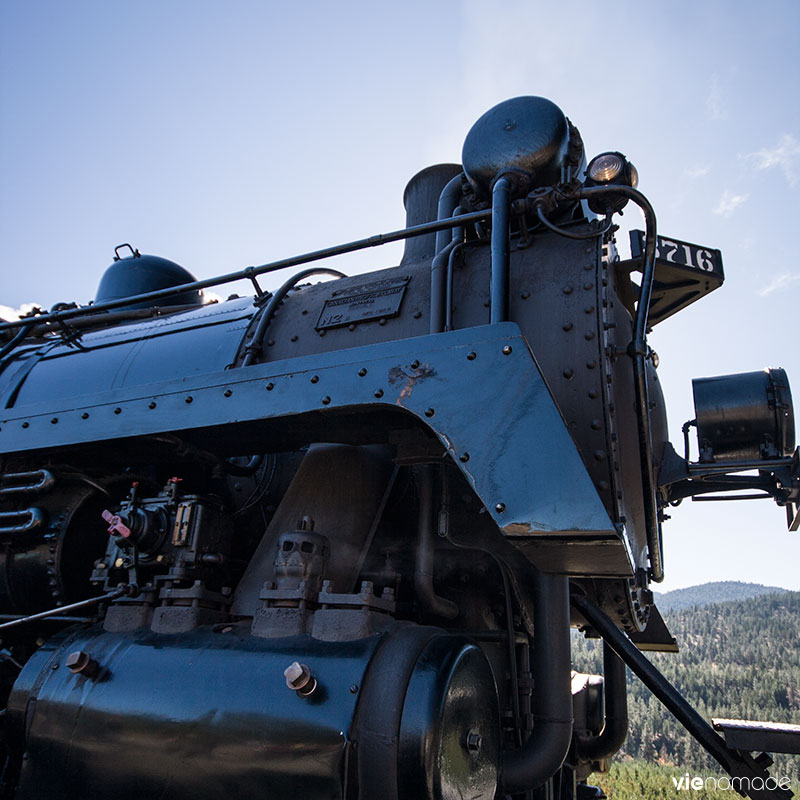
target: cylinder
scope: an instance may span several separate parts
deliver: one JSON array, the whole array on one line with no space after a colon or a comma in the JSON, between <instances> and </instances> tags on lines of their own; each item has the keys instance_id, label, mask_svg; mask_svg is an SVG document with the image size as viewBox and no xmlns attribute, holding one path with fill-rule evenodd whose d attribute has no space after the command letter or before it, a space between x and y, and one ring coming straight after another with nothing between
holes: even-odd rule
<instances>
[{"instance_id":1,"label":"cylinder","mask_svg":"<svg viewBox=\"0 0 800 800\"><path fill-rule=\"evenodd\" d=\"M695 407L700 462L714 462L723 460L744 461L786 457L792 454L795 444L795 428L790 388L785 370L778 368L769 368L761 371L696 379L692 381Z\"/></svg>"}]
</instances>

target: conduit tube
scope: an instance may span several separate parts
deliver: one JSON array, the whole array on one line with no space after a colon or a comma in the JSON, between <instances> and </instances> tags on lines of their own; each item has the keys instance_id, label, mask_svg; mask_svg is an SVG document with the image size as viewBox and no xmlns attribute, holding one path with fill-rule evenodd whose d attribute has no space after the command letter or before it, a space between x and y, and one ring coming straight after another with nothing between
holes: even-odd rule
<instances>
[{"instance_id":1,"label":"conduit tube","mask_svg":"<svg viewBox=\"0 0 800 800\"><path fill-rule=\"evenodd\" d=\"M490 306L491 324L508 321L509 271L510 267L509 234L509 225L511 198L511 181L505 177L500 177L494 184L492 191L491 267Z\"/></svg>"},{"instance_id":2,"label":"conduit tube","mask_svg":"<svg viewBox=\"0 0 800 800\"><path fill-rule=\"evenodd\" d=\"M628 732L628 718L625 664L604 639L603 646L605 717L605 723L601 732L595 736L579 737L576 742L577 753L580 758L592 761L610 758L622 747Z\"/></svg>"},{"instance_id":3,"label":"conduit tube","mask_svg":"<svg viewBox=\"0 0 800 800\"><path fill-rule=\"evenodd\" d=\"M434 469L431 465L422 465L419 469L419 508L418 545L415 562L414 583L417 599L424 608L437 616L453 620L459 613L459 608L455 603L436 594L433 587L434 537L434 499L433 495Z\"/></svg>"},{"instance_id":4,"label":"conduit tube","mask_svg":"<svg viewBox=\"0 0 800 800\"><path fill-rule=\"evenodd\" d=\"M563 575L543 574L532 568L531 573L534 577L534 645L533 650L534 710L534 728L529 738L519 749L503 752L501 778L504 791L510 793L536 788L556 772L562 764L569 750L573 730L569 623L570 619L568 578Z\"/></svg>"}]
</instances>

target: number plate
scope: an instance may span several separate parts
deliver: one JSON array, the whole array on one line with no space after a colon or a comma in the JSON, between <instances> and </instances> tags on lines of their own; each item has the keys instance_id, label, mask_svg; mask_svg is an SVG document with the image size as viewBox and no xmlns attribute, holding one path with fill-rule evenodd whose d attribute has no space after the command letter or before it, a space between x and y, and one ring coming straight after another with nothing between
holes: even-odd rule
<instances>
[{"instance_id":1,"label":"number plate","mask_svg":"<svg viewBox=\"0 0 800 800\"><path fill-rule=\"evenodd\" d=\"M701 273L710 273L724 279L721 254L719 250L673 239L657 236L657 260L678 266L682 266ZM644 250L644 232L639 230L630 231L631 255L634 259L641 258Z\"/></svg>"},{"instance_id":2,"label":"number plate","mask_svg":"<svg viewBox=\"0 0 800 800\"><path fill-rule=\"evenodd\" d=\"M368 282L333 292L330 298L326 300L315 328L319 330L377 319L392 317L398 314L405 290L410 278L405 277L399 279Z\"/></svg>"}]
</instances>

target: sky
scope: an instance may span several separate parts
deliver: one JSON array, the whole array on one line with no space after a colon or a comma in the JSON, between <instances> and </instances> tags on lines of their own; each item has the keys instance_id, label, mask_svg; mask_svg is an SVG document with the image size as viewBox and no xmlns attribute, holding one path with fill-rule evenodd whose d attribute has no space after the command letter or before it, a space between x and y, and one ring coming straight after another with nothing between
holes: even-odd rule
<instances>
[{"instance_id":1,"label":"sky","mask_svg":"<svg viewBox=\"0 0 800 800\"><path fill-rule=\"evenodd\" d=\"M407 0L395 3L308 0L298 4L229 0L5 1L0 4L0 304L15 310L28 302L47 308L60 301L90 301L118 243L175 260L201 278L404 226L403 189L413 174L432 163L458 162L464 137L475 119L498 102L519 95L540 95L555 101L579 128L589 154L620 149L637 165L642 190L656 209L660 234L722 250L727 282L718 291L656 327L649 342L658 351L673 440L681 452L681 424L693 416L691 378L784 366L800 393L796 320L800 297L800 265L794 248L800 179L800 5L793 0L605 2ZM702 503L683 502L665 528L665 590L716 580L744 580L800 590L800 533L787 533L784 511L770 502ZM330 264L351 274L397 264L402 248L394 246L338 258ZM643 227L640 215L632 208L620 219L619 248L627 256L627 229ZM262 283L270 289L287 277L280 273Z\"/></svg>"}]
</instances>

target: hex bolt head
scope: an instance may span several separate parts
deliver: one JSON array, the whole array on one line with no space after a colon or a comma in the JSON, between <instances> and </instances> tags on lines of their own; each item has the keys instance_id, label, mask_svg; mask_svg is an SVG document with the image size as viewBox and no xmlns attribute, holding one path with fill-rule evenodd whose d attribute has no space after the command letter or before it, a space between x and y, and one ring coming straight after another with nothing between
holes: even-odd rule
<instances>
[{"instance_id":1,"label":"hex bolt head","mask_svg":"<svg viewBox=\"0 0 800 800\"><path fill-rule=\"evenodd\" d=\"M97 661L93 659L84 651L74 651L68 655L65 662L65 666L74 674L79 674L90 678L95 676L99 671L99 665Z\"/></svg>"},{"instance_id":2,"label":"hex bolt head","mask_svg":"<svg viewBox=\"0 0 800 800\"><path fill-rule=\"evenodd\" d=\"M294 660L284 671L287 687L295 692L302 697L307 697L312 694L317 687L317 681L312 675L308 666Z\"/></svg>"},{"instance_id":3,"label":"hex bolt head","mask_svg":"<svg viewBox=\"0 0 800 800\"><path fill-rule=\"evenodd\" d=\"M482 737L480 733L473 729L467 733L465 744L468 751L472 753L477 753L480 751L482 744Z\"/></svg>"}]
</instances>

